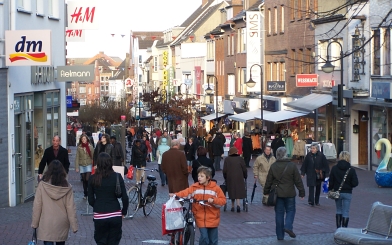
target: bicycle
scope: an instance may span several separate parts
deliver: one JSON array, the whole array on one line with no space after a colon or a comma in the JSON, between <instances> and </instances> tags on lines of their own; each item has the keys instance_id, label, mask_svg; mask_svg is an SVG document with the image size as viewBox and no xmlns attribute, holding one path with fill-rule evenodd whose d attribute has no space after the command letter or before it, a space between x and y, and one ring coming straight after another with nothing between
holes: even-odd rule
<instances>
[{"instance_id":1,"label":"bicycle","mask_svg":"<svg viewBox=\"0 0 392 245\"><path fill-rule=\"evenodd\" d=\"M154 180L157 178L153 175L147 175L147 179L149 182L146 190L143 196L142 192L143 178L141 183L131 187L130 188L127 193L129 198L129 202L128 213L126 218L133 218L134 216L140 208L143 208L143 212L145 216L148 216L151 212L155 204L156 197L157 193L157 187L158 183ZM157 169L135 168L135 170L140 170L153 172L154 171L158 171Z\"/></svg>"},{"instance_id":2,"label":"bicycle","mask_svg":"<svg viewBox=\"0 0 392 245\"><path fill-rule=\"evenodd\" d=\"M199 201L193 198L184 198L176 197L176 199L183 203L183 207L184 221L184 228L180 230L177 230L172 233L171 234L171 238L170 245L194 245L195 237L195 228L196 226L194 216L192 210L192 204L195 203L199 203L200 205L212 207L209 205L207 200L201 200ZM188 206L189 207L184 206L187 202Z\"/></svg>"}]
</instances>

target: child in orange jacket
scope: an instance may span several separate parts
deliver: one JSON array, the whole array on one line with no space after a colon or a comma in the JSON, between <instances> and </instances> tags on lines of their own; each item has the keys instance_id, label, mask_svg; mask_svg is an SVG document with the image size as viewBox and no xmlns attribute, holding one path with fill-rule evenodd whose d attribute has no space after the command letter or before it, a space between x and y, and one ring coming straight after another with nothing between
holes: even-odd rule
<instances>
[{"instance_id":1,"label":"child in orange jacket","mask_svg":"<svg viewBox=\"0 0 392 245\"><path fill-rule=\"evenodd\" d=\"M209 167L202 166L198 168L198 182L193 184L188 188L175 194L171 193L168 195L172 196L175 195L181 197L186 197L190 195L194 198L199 201L204 200L208 200L209 206L202 206L197 202L192 204L192 210L194 214L196 225L199 227L201 236L199 240L199 244L212 245L218 245L218 228L220 220L220 207L226 204L226 198L220 187L215 183L217 182L211 180L212 175L212 171Z\"/></svg>"}]
</instances>

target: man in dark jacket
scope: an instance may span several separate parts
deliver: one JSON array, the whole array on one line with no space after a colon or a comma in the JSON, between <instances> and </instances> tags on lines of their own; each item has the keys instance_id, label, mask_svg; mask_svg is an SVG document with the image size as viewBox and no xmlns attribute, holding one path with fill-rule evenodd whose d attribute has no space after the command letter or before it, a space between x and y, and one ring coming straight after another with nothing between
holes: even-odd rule
<instances>
[{"instance_id":1,"label":"man in dark jacket","mask_svg":"<svg viewBox=\"0 0 392 245\"><path fill-rule=\"evenodd\" d=\"M114 161L113 166L123 166L124 158L124 152L121 143L116 141L116 137L115 136L111 136L110 139L110 141L113 147Z\"/></svg>"},{"instance_id":2,"label":"man in dark jacket","mask_svg":"<svg viewBox=\"0 0 392 245\"><path fill-rule=\"evenodd\" d=\"M284 233L286 232L290 237L295 238L296 236L293 230L293 223L296 211L295 204L296 206L295 199L296 194L295 187L299 190L299 197L304 198L305 194L305 190L298 170L295 164L285 159L286 153L286 147L279 147L276 152L277 158L276 156L277 161L271 165L264 188L264 195L269 195L272 186L277 185L276 189L277 197L275 209L276 230L277 240L284 240Z\"/></svg>"},{"instance_id":3,"label":"man in dark jacket","mask_svg":"<svg viewBox=\"0 0 392 245\"><path fill-rule=\"evenodd\" d=\"M319 207L319 199L321 191L321 185L324 179L329 176L329 171L330 171L328 162L327 162L326 158L319 148L319 144L312 144L311 147L311 152L308 153L305 158L301 168L301 175L303 178L306 173L307 179L307 185L309 188L309 193L308 202L310 206L314 206L315 203ZM316 193L314 190L316 187Z\"/></svg>"},{"instance_id":4,"label":"man in dark jacket","mask_svg":"<svg viewBox=\"0 0 392 245\"><path fill-rule=\"evenodd\" d=\"M43 172L46 166L50 164L53 160L59 160L63 165L68 175L70 164L68 154L68 150L61 146L60 144L61 140L60 136L57 135L53 137L52 142L52 146L48 147L44 152L43 156L40 162L39 167L38 173L39 175L39 179L42 179Z\"/></svg>"},{"instance_id":5,"label":"man in dark jacket","mask_svg":"<svg viewBox=\"0 0 392 245\"><path fill-rule=\"evenodd\" d=\"M113 165L114 165L115 159L114 150L113 152L113 147L109 142L110 138L108 134L103 134L101 138L100 142L98 142L94 151L93 158L93 159L95 166L98 158L98 156L101 152L105 152L107 153L111 156L113 161Z\"/></svg>"},{"instance_id":6,"label":"man in dark jacket","mask_svg":"<svg viewBox=\"0 0 392 245\"><path fill-rule=\"evenodd\" d=\"M271 143L271 147L273 151L273 153L276 159L276 152L278 148L282 147L286 146L285 145L279 133L278 132L275 136L275 138Z\"/></svg>"},{"instance_id":7,"label":"man in dark jacket","mask_svg":"<svg viewBox=\"0 0 392 245\"><path fill-rule=\"evenodd\" d=\"M156 153L158 146L159 138L157 136L156 132L153 132L151 137L149 141L150 141L150 144L152 149L152 153L153 159L157 159L156 154Z\"/></svg>"},{"instance_id":8,"label":"man in dark jacket","mask_svg":"<svg viewBox=\"0 0 392 245\"><path fill-rule=\"evenodd\" d=\"M248 132L245 132L245 134L242 138L242 152L246 167L249 168L250 168L250 162L252 150L253 150L252 141Z\"/></svg>"},{"instance_id":9,"label":"man in dark jacket","mask_svg":"<svg viewBox=\"0 0 392 245\"><path fill-rule=\"evenodd\" d=\"M144 168L146 167L147 155L147 149L146 145L142 143L142 140L138 139L135 142L135 143L132 148L132 153L131 164L136 168ZM143 174L144 171L142 170L136 170L136 182L137 184L141 182L141 178Z\"/></svg>"},{"instance_id":10,"label":"man in dark jacket","mask_svg":"<svg viewBox=\"0 0 392 245\"><path fill-rule=\"evenodd\" d=\"M220 171L221 169L220 164L222 157L222 156L224 153L223 149L224 143L222 140L221 136L218 136L222 134L220 133L216 133L216 135L214 139L212 141L212 149L214 157L214 167L216 171Z\"/></svg>"}]
</instances>

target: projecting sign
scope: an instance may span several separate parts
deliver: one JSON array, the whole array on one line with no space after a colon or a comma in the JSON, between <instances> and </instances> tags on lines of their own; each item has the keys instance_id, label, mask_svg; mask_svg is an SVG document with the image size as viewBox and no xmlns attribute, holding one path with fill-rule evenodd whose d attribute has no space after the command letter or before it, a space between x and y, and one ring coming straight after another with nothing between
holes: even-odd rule
<instances>
[{"instance_id":1,"label":"projecting sign","mask_svg":"<svg viewBox=\"0 0 392 245\"><path fill-rule=\"evenodd\" d=\"M66 28L65 34L66 40L66 42L84 42L85 40L85 30L81 30L73 29Z\"/></svg>"},{"instance_id":2,"label":"projecting sign","mask_svg":"<svg viewBox=\"0 0 392 245\"><path fill-rule=\"evenodd\" d=\"M372 90L371 97L375 98L379 98L388 99L392 98L391 93L391 83L389 82L372 82Z\"/></svg>"},{"instance_id":3,"label":"projecting sign","mask_svg":"<svg viewBox=\"0 0 392 245\"><path fill-rule=\"evenodd\" d=\"M42 66L51 65L51 30L16 30L14 31L5 31L5 42L6 64L8 66Z\"/></svg>"},{"instance_id":4,"label":"projecting sign","mask_svg":"<svg viewBox=\"0 0 392 245\"><path fill-rule=\"evenodd\" d=\"M285 92L286 90L286 86L285 81L267 81L267 91L270 92Z\"/></svg>"},{"instance_id":5,"label":"projecting sign","mask_svg":"<svg viewBox=\"0 0 392 245\"><path fill-rule=\"evenodd\" d=\"M70 29L80 30L95 29L99 29L98 18L96 10L97 9L97 1L67 1L67 17L68 23L67 27Z\"/></svg>"},{"instance_id":6,"label":"projecting sign","mask_svg":"<svg viewBox=\"0 0 392 245\"><path fill-rule=\"evenodd\" d=\"M71 81L94 81L95 77L94 70L94 65L80 65L78 66L58 66L57 69L57 81L64 81L62 82Z\"/></svg>"},{"instance_id":7,"label":"projecting sign","mask_svg":"<svg viewBox=\"0 0 392 245\"><path fill-rule=\"evenodd\" d=\"M318 75L316 74L297 74L296 77L296 86L299 87L317 87L318 85Z\"/></svg>"}]
</instances>

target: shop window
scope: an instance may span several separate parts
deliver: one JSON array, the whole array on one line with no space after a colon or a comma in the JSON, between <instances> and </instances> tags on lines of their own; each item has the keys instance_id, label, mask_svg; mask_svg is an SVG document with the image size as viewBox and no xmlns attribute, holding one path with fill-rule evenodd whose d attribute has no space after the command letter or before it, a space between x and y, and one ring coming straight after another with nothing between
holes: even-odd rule
<instances>
[{"instance_id":1,"label":"shop window","mask_svg":"<svg viewBox=\"0 0 392 245\"><path fill-rule=\"evenodd\" d=\"M51 107L53 104L52 94L54 93L51 92L47 92L46 95L46 103L47 107Z\"/></svg>"},{"instance_id":2,"label":"shop window","mask_svg":"<svg viewBox=\"0 0 392 245\"><path fill-rule=\"evenodd\" d=\"M373 107L372 116L372 126L371 124L372 130L369 132L372 132L371 138L372 140L372 149L374 149L374 147L378 140L382 138L389 138L389 140L391 140L387 135L388 128L387 127L388 121L387 112L384 108L378 107ZM377 158L377 154L372 154L372 164L374 164L379 165L380 161L384 156L384 151L380 151L382 152L381 159Z\"/></svg>"},{"instance_id":3,"label":"shop window","mask_svg":"<svg viewBox=\"0 0 392 245\"><path fill-rule=\"evenodd\" d=\"M56 135L60 135L59 128L59 107L54 107L53 110L53 136Z\"/></svg>"},{"instance_id":4,"label":"shop window","mask_svg":"<svg viewBox=\"0 0 392 245\"><path fill-rule=\"evenodd\" d=\"M46 144L45 148L49 147L51 144L53 136L52 117L52 108L47 108L46 113Z\"/></svg>"},{"instance_id":5,"label":"shop window","mask_svg":"<svg viewBox=\"0 0 392 245\"><path fill-rule=\"evenodd\" d=\"M60 105L59 100L59 92L53 92L53 106L57 106Z\"/></svg>"}]
</instances>

